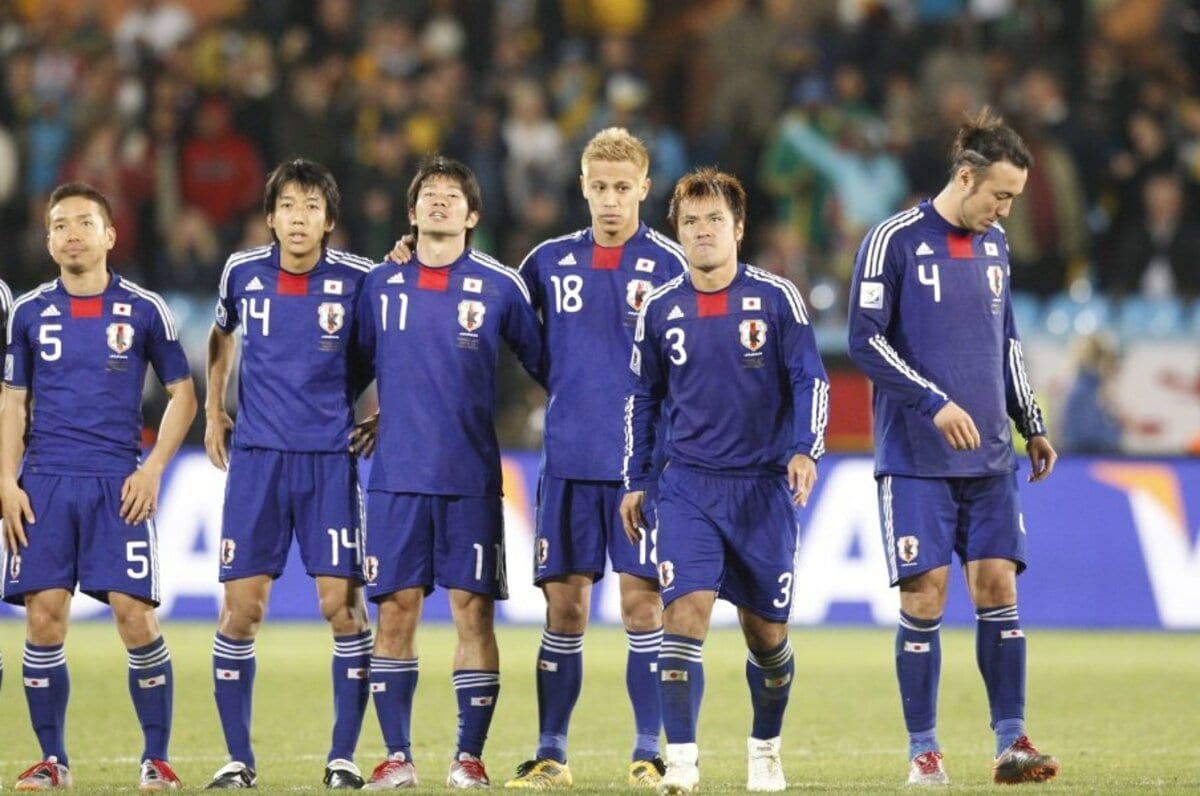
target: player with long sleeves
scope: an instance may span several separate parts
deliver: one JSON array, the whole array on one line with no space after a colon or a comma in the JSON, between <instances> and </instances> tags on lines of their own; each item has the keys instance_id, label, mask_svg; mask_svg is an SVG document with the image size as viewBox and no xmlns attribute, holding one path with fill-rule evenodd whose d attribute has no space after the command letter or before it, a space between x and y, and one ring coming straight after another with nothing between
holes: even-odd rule
<instances>
[{"instance_id":1,"label":"player with long sleeves","mask_svg":"<svg viewBox=\"0 0 1200 796\"><path fill-rule=\"evenodd\" d=\"M416 786L411 744L411 713L418 672L415 636L425 596L437 586L447 589L458 636L453 679L459 710L459 733L447 780L448 787L467 789L490 787L481 756L499 692L499 658L494 629L495 600L507 598L499 449L494 424L497 359L501 340L513 350L526 370L540 381L542 370L541 329L526 288L517 273L467 245L481 214L480 188L472 171L457 161L437 156L423 162L407 192L409 219L416 236L415 258L407 263L383 263L369 274L358 299L358 335L367 373L376 379L380 408L377 439L368 488L366 568L368 598L378 604L379 628L370 668L371 689L388 754L365 787L373 790Z\"/></svg>"},{"instance_id":2,"label":"player with long sleeves","mask_svg":"<svg viewBox=\"0 0 1200 796\"><path fill-rule=\"evenodd\" d=\"M373 641L362 586L361 496L355 460L349 448L354 400L352 333L357 294L372 262L326 245L339 216L340 194L332 174L322 165L302 158L282 162L266 180L263 211L275 243L230 255L222 273L209 348L205 446L212 464L227 473L218 569L224 595L212 656L215 700L230 760L214 774L208 789L254 787L258 766L251 742L251 709L256 670L255 640L265 616L271 585L284 569L294 535L307 573L315 580L320 609L333 634L332 677L334 720L323 783L331 789L358 789L365 780L352 760L369 698L367 672ZM236 354L238 329L242 339L236 426L226 412L225 397Z\"/></svg>"},{"instance_id":3,"label":"player with long sleeves","mask_svg":"<svg viewBox=\"0 0 1200 796\"><path fill-rule=\"evenodd\" d=\"M7 284L0 280L0 362L3 361L6 350L6 336L7 323L13 300L11 291ZM0 379L0 414L3 410L4 394L3 381ZM2 683L3 675L3 655L0 651L0 683ZM2 522L2 514L0 514L0 522Z\"/></svg>"},{"instance_id":4,"label":"player with long sleeves","mask_svg":"<svg viewBox=\"0 0 1200 796\"><path fill-rule=\"evenodd\" d=\"M977 616L977 658L988 696L997 749L993 777L998 784L1052 779L1059 762L1031 746L1024 729L1026 648L1017 610L1016 577L1026 566L1025 524L1020 510L1010 418L1027 441L1033 483L1051 474L1056 457L1028 380L1012 312L1007 241L1000 223L1024 188L1032 159L1022 139L986 108L960 127L951 155L951 179L938 195L879 224L868 233L857 255L849 313L849 353L873 382L876 467L882 533L891 584L899 586L901 612L895 646L896 669L909 739L910 784L948 783L936 734L936 706L941 657L939 629L945 604L952 553L960 558Z\"/></svg>"},{"instance_id":5,"label":"player with long sleeves","mask_svg":"<svg viewBox=\"0 0 1200 796\"><path fill-rule=\"evenodd\" d=\"M687 257L689 270L649 295L639 316L631 358L632 390L626 401L626 494L620 507L624 528L632 541L647 524L641 506L654 479L653 452L658 424L667 425L666 463L658 483L658 574L665 610L664 635L657 666L667 743L667 770L658 784L659 794L688 794L699 786L697 720L703 689L702 648L717 595L736 605L749 650L746 672L754 718L748 742L748 790L777 792L787 787L780 756L782 723L795 667L786 627L795 588L793 566L798 534L794 503L806 503L816 476L816 463L824 451L824 432L828 416L828 384L802 297L793 283L736 260L747 213L743 186L729 175L706 168L683 177L675 187L669 215Z\"/></svg>"},{"instance_id":6,"label":"player with long sleeves","mask_svg":"<svg viewBox=\"0 0 1200 796\"><path fill-rule=\"evenodd\" d=\"M32 724L44 758L18 776L17 790L65 789L73 783L65 743L65 718L70 687L64 647L72 595L77 585L85 594L109 604L129 660L128 686L145 743L140 759L139 784L143 790L175 790L180 784L168 761L174 685L170 656L155 613L160 593L155 516L162 473L182 442L197 410L193 383L174 320L163 298L109 271L106 259L116 240L108 200L92 186L72 182L55 188L47 204L48 250L59 268L59 277L22 296L13 306L8 324L3 415L0 419L0 503L3 507L5 560L0 594L5 601L26 608L26 639L22 672ZM169 397L152 451L141 458L142 393L147 367L152 366Z\"/></svg>"},{"instance_id":7,"label":"player with long sleeves","mask_svg":"<svg viewBox=\"0 0 1200 796\"><path fill-rule=\"evenodd\" d=\"M664 768L658 749L662 715L657 697L656 665L662 634L662 607L657 585L653 529L640 529L637 544L625 537L618 511L624 450L623 404L628 384L627 365L638 311L651 291L683 272L685 260L677 244L639 221L639 207L649 191L649 156L643 143L621 127L597 132L582 152L580 185L591 212L591 227L541 243L526 258L519 271L542 318L548 368L543 462L538 491L533 582L542 588L548 606L536 671L539 733L536 755L521 765L506 787L536 789L571 786L573 777L567 764L567 729L582 686L583 635L587 627L593 583L604 575L607 555L619 579L622 617L628 640L626 685L634 715L635 737L627 779L630 786L655 786Z\"/></svg>"}]
</instances>

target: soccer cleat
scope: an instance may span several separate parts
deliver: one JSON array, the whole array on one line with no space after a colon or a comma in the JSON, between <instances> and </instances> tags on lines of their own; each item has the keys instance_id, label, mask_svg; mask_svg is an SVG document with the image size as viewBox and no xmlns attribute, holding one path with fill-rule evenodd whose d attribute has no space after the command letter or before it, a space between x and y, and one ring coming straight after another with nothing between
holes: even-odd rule
<instances>
[{"instance_id":1,"label":"soccer cleat","mask_svg":"<svg viewBox=\"0 0 1200 796\"><path fill-rule=\"evenodd\" d=\"M217 771L210 782L206 785L204 789L238 789L255 788L257 781L256 772L239 761L232 761Z\"/></svg>"},{"instance_id":2,"label":"soccer cleat","mask_svg":"<svg viewBox=\"0 0 1200 796\"><path fill-rule=\"evenodd\" d=\"M328 762L324 772L323 783L327 789L362 789L365 783L360 771L352 761L339 758Z\"/></svg>"},{"instance_id":3,"label":"soccer cleat","mask_svg":"<svg viewBox=\"0 0 1200 796\"><path fill-rule=\"evenodd\" d=\"M56 756L52 756L32 766L20 774L15 785L15 790L26 791L66 788L72 787L72 779L68 767L58 764Z\"/></svg>"},{"instance_id":4,"label":"soccer cleat","mask_svg":"<svg viewBox=\"0 0 1200 796\"><path fill-rule=\"evenodd\" d=\"M747 791L774 792L785 790L787 786L783 771L780 753L781 739L777 736L770 739L761 739L750 737L747 742L748 760Z\"/></svg>"},{"instance_id":5,"label":"soccer cleat","mask_svg":"<svg viewBox=\"0 0 1200 796\"><path fill-rule=\"evenodd\" d=\"M698 746L694 743L668 744L666 768L657 786L657 791L660 796L679 796L697 791L699 787Z\"/></svg>"},{"instance_id":6,"label":"soccer cleat","mask_svg":"<svg viewBox=\"0 0 1200 796\"><path fill-rule=\"evenodd\" d=\"M573 780L568 764L549 758L542 758L525 761L518 766L516 776L505 783L505 788L541 789L568 788L573 785Z\"/></svg>"},{"instance_id":7,"label":"soccer cleat","mask_svg":"<svg viewBox=\"0 0 1200 796\"><path fill-rule=\"evenodd\" d=\"M466 752L461 752L455 760L451 763L446 782L447 787L462 789L483 789L490 788L490 781L481 759Z\"/></svg>"},{"instance_id":8,"label":"soccer cleat","mask_svg":"<svg viewBox=\"0 0 1200 796\"><path fill-rule=\"evenodd\" d=\"M649 759L635 760L630 764L627 783L630 787L639 788L656 788L666 770L666 764L659 755Z\"/></svg>"},{"instance_id":9,"label":"soccer cleat","mask_svg":"<svg viewBox=\"0 0 1200 796\"><path fill-rule=\"evenodd\" d=\"M949 785L950 781L949 777L942 764L943 756L939 751L930 751L917 755L912 759L907 783L911 785L924 786Z\"/></svg>"},{"instance_id":10,"label":"soccer cleat","mask_svg":"<svg viewBox=\"0 0 1200 796\"><path fill-rule=\"evenodd\" d=\"M362 789L395 789L416 787L418 783L418 777L413 763L407 759L403 752L397 752L392 754L374 769L370 778Z\"/></svg>"},{"instance_id":11,"label":"soccer cleat","mask_svg":"<svg viewBox=\"0 0 1200 796\"><path fill-rule=\"evenodd\" d=\"M1026 782L1045 782L1055 778L1059 769L1059 763L1053 756L1040 753L1031 743L1027 736L1022 736L1015 741L995 760L993 768L993 781L998 784L1016 784Z\"/></svg>"},{"instance_id":12,"label":"soccer cleat","mask_svg":"<svg viewBox=\"0 0 1200 796\"><path fill-rule=\"evenodd\" d=\"M182 783L167 761L159 759L148 759L141 762L139 781L139 789L143 791L155 791L176 790L180 788Z\"/></svg>"}]
</instances>

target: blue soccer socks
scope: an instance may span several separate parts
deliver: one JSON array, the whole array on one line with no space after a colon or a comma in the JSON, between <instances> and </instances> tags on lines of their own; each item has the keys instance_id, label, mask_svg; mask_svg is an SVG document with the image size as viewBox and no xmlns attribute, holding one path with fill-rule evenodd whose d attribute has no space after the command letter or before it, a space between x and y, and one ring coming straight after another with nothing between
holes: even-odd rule
<instances>
[{"instance_id":1,"label":"blue soccer socks","mask_svg":"<svg viewBox=\"0 0 1200 796\"><path fill-rule=\"evenodd\" d=\"M253 639L238 640L227 637L218 632L215 636L213 650L214 695L222 728L231 760L240 762L252 769L256 768L250 737L253 688L256 670L255 643Z\"/></svg>"},{"instance_id":2,"label":"blue soccer socks","mask_svg":"<svg viewBox=\"0 0 1200 796\"><path fill-rule=\"evenodd\" d=\"M937 702L941 663L940 629L941 617L930 619L920 619L901 612L895 643L895 662L904 718L909 735L909 759L929 751L940 751L936 736Z\"/></svg>"},{"instance_id":3,"label":"blue soccer socks","mask_svg":"<svg viewBox=\"0 0 1200 796\"><path fill-rule=\"evenodd\" d=\"M169 651L162 635L146 646L128 650L128 685L133 705L144 735L145 744L141 760L167 760L173 708L173 674Z\"/></svg>"},{"instance_id":4,"label":"blue soccer socks","mask_svg":"<svg viewBox=\"0 0 1200 796\"><path fill-rule=\"evenodd\" d=\"M43 760L55 756L61 766L69 765L65 747L65 718L70 689L70 684L64 648L62 644L41 646L25 642L22 672L27 702L34 731L42 750Z\"/></svg>"},{"instance_id":5,"label":"blue soccer socks","mask_svg":"<svg viewBox=\"0 0 1200 796\"><path fill-rule=\"evenodd\" d=\"M582 689L582 664L583 634L554 633L544 628L538 656L536 677L538 706L539 738L535 759L552 759L566 763L568 729L572 713Z\"/></svg>"},{"instance_id":6,"label":"blue soccer socks","mask_svg":"<svg viewBox=\"0 0 1200 796\"><path fill-rule=\"evenodd\" d=\"M976 653L978 665L986 687L991 715L991 725L996 734L997 756L1024 733L1024 722L1026 667L1026 646L1024 634L1020 627L1017 606L1013 605L977 609Z\"/></svg>"},{"instance_id":7,"label":"blue soccer socks","mask_svg":"<svg viewBox=\"0 0 1200 796\"><path fill-rule=\"evenodd\" d=\"M659 696L658 661L664 630L660 627L651 631L641 632L627 630L628 648L626 671L626 685L634 716L636 736L631 760L649 760L659 755L659 737L662 726L662 710Z\"/></svg>"},{"instance_id":8,"label":"blue soccer socks","mask_svg":"<svg viewBox=\"0 0 1200 796\"><path fill-rule=\"evenodd\" d=\"M686 744L695 743L698 714L704 688L704 675L702 659L702 640L679 635L664 634L658 659L659 689L665 733L669 744Z\"/></svg>"},{"instance_id":9,"label":"blue soccer socks","mask_svg":"<svg viewBox=\"0 0 1200 796\"><path fill-rule=\"evenodd\" d=\"M781 735L783 720L794 676L795 663L790 640L786 638L777 647L762 653L749 652L745 670L750 692L753 714L751 737L762 740L772 739Z\"/></svg>"},{"instance_id":10,"label":"blue soccer socks","mask_svg":"<svg viewBox=\"0 0 1200 796\"><path fill-rule=\"evenodd\" d=\"M327 761L338 759L352 760L361 730L363 719L369 699L369 666L374 642L371 630L367 629L358 633L334 637L334 649L331 666L334 704L334 723L332 731L331 745Z\"/></svg>"},{"instance_id":11,"label":"blue soccer socks","mask_svg":"<svg viewBox=\"0 0 1200 796\"><path fill-rule=\"evenodd\" d=\"M370 658L370 688L383 737L389 756L403 752L407 761L412 761L411 742L411 722L414 696L418 679L418 659L398 659L375 656Z\"/></svg>"}]
</instances>

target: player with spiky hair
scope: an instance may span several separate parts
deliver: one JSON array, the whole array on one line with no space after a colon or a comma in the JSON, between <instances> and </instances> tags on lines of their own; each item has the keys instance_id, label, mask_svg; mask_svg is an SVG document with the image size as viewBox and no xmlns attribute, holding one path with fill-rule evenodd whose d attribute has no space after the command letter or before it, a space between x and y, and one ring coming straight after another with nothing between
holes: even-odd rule
<instances>
[{"instance_id":1,"label":"player with spiky hair","mask_svg":"<svg viewBox=\"0 0 1200 796\"><path fill-rule=\"evenodd\" d=\"M507 598L499 448L494 425L497 357L502 339L536 380L542 377L541 329L526 287L516 272L468 245L482 212L479 184L468 166L437 155L422 163L408 190L408 217L415 236L415 256L410 262L381 264L368 275L359 298L358 335L367 373L376 379L380 407L377 444L368 487L367 596L378 604L379 630L370 669L371 687L388 754L367 783L368 790L416 786L411 739L411 714L418 673L416 633L425 596L437 586L447 589L458 637L452 677L459 709L459 731L446 782L453 789L489 788L482 753L500 689L499 657L494 628L495 600Z\"/></svg>"},{"instance_id":2,"label":"player with spiky hair","mask_svg":"<svg viewBox=\"0 0 1200 796\"><path fill-rule=\"evenodd\" d=\"M936 708L941 659L939 629L948 591L949 564L957 552L977 616L977 661L986 687L996 739L995 782L1047 781L1057 775L1058 761L1038 751L1026 737L1024 721L1026 648L1017 610L1016 576L1026 567L1026 530L1020 508L1010 418L1026 439L1033 483L1049 477L1057 458L1027 378L1012 310L1008 248L1001 223L1024 188L1033 159L1021 138L986 107L961 125L951 152L950 178L939 194L880 223L868 233L857 254L849 314L849 355L874 383L875 464L881 523L890 583L899 587L901 612L895 645L895 664L909 741L909 784L935 785L949 782L936 734Z\"/></svg>"},{"instance_id":3,"label":"player with spiky hair","mask_svg":"<svg viewBox=\"0 0 1200 796\"><path fill-rule=\"evenodd\" d=\"M0 593L5 601L26 608L26 639L22 671L31 720L44 758L18 776L17 790L66 789L72 781L65 741L65 721L70 685L64 646L74 588L110 605L129 660L129 691L146 741L140 758L139 785L144 790L176 790L180 783L167 760L175 682L170 657L155 611L160 595L155 515L162 472L183 441L197 409L191 373L166 301L108 269L107 256L117 240L107 197L89 185L69 182L54 189L46 207L47 247L60 276L16 300L8 322L3 411L0 421L0 504L3 510L5 559ZM141 458L142 394L147 366L152 366L169 397L152 451Z\"/></svg>"},{"instance_id":4,"label":"player with spiky hair","mask_svg":"<svg viewBox=\"0 0 1200 796\"><path fill-rule=\"evenodd\" d=\"M367 671L373 641L362 588L361 495L350 440L357 389L352 380L352 331L358 290L373 263L327 245L339 216L340 194L330 170L310 160L293 159L277 165L265 184L264 213L275 243L230 255L221 276L215 322L209 337L205 446L213 465L228 472L218 564L225 595L213 647L214 693L230 761L215 773L208 788L253 788L258 778L251 738L251 705L256 672L255 639L265 616L272 581L283 572L294 535L307 573L315 579L320 609L333 634L332 674L335 718L323 781L328 789L358 789L365 781L352 760L369 697ZM226 392L236 355L238 328L242 337L236 426L225 409Z\"/></svg>"},{"instance_id":5,"label":"player with spiky hair","mask_svg":"<svg viewBox=\"0 0 1200 796\"><path fill-rule=\"evenodd\" d=\"M619 579L622 617L628 640L626 686L634 714L635 734L627 780L633 787L654 787L665 768L658 751L661 720L655 672L662 633L662 608L657 582L654 527L639 528L636 544L624 536L619 513L624 435L623 405L628 382L627 365L637 314L649 293L684 271L684 258L677 244L640 222L640 205L649 191L649 156L644 144L623 128L606 128L593 136L582 153L580 186L591 213L591 227L541 243L525 258L520 270L542 319L548 363L548 384L542 469L538 490L533 582L541 587L548 605L536 670L539 732L536 755L521 765L506 787L543 789L573 784L567 761L568 726L582 687L583 640L589 617L593 584L604 574L607 557Z\"/></svg>"},{"instance_id":6,"label":"player with spiky hair","mask_svg":"<svg viewBox=\"0 0 1200 796\"><path fill-rule=\"evenodd\" d=\"M793 283L737 260L746 222L746 194L736 177L711 169L701 169L678 180L668 214L687 258L688 270L651 294L639 314L629 368L633 374L626 406L626 493L620 508L626 534L634 541L644 524L644 497L656 474L652 457L658 425L667 425L666 462L658 480L658 572L665 612L658 672L667 745L666 770L657 786L659 794L687 794L699 787L697 721L704 685L702 650L717 595L735 604L749 651L746 673L754 716L748 741L747 788L754 791L778 791L787 787L780 755L782 723L794 673L794 661L786 627L794 591L793 563L799 534L793 503L806 503L816 478L816 463L824 451L824 432L828 416L828 383L801 295Z\"/></svg>"}]
</instances>

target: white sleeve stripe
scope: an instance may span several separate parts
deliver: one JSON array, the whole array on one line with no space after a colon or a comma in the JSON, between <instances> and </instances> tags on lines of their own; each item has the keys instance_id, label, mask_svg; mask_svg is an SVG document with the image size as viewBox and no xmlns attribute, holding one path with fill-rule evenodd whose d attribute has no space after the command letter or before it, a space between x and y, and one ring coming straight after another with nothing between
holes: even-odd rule
<instances>
[{"instance_id":1,"label":"white sleeve stripe","mask_svg":"<svg viewBox=\"0 0 1200 796\"><path fill-rule=\"evenodd\" d=\"M219 296L223 299L227 297L228 280L233 268L244 263L264 258L269 254L272 246L264 246L235 253L228 258L224 267L219 284Z\"/></svg>"},{"instance_id":2,"label":"white sleeve stripe","mask_svg":"<svg viewBox=\"0 0 1200 796\"><path fill-rule=\"evenodd\" d=\"M748 265L746 273L749 277L772 285L780 289L788 300L796 320L799 324L808 324L809 320L803 299L798 289L791 281L762 270Z\"/></svg>"},{"instance_id":3,"label":"white sleeve stripe","mask_svg":"<svg viewBox=\"0 0 1200 796\"><path fill-rule=\"evenodd\" d=\"M892 484L892 476L888 475L882 479L881 488L886 554L890 580L894 583L898 578L898 564L896 558Z\"/></svg>"},{"instance_id":4,"label":"white sleeve stripe","mask_svg":"<svg viewBox=\"0 0 1200 796\"><path fill-rule=\"evenodd\" d=\"M627 489L630 487L629 470L633 452L633 431L632 424L634 396L631 394L626 396L624 411L624 423L625 441L622 474L622 478Z\"/></svg>"},{"instance_id":5,"label":"white sleeve stripe","mask_svg":"<svg viewBox=\"0 0 1200 796\"><path fill-rule=\"evenodd\" d=\"M896 215L879 224L872 233L865 260L863 278L874 278L882 274L883 270L886 249L892 235L899 229L914 223L922 218L923 214L917 207Z\"/></svg>"},{"instance_id":6,"label":"white sleeve stripe","mask_svg":"<svg viewBox=\"0 0 1200 796\"><path fill-rule=\"evenodd\" d=\"M486 268L501 273L515 284L520 291L526 302L532 305L531 297L527 286L517 273L510 268L489 257L482 256L477 252L473 250L469 256L473 261Z\"/></svg>"},{"instance_id":7,"label":"white sleeve stripe","mask_svg":"<svg viewBox=\"0 0 1200 796\"><path fill-rule=\"evenodd\" d=\"M1033 398L1032 389L1028 379L1023 360L1023 353L1021 343L1016 338L1009 338L1009 365L1019 405L1025 418L1027 432L1031 433L1043 430L1043 422L1037 405Z\"/></svg>"},{"instance_id":8,"label":"white sleeve stripe","mask_svg":"<svg viewBox=\"0 0 1200 796\"><path fill-rule=\"evenodd\" d=\"M882 335L875 335L869 339L869 344L878 351L883 358L904 377L924 388L932 391L944 398L949 398L946 394L934 384L921 376L906 363Z\"/></svg>"},{"instance_id":9,"label":"white sleeve stripe","mask_svg":"<svg viewBox=\"0 0 1200 796\"><path fill-rule=\"evenodd\" d=\"M670 254L676 257L686 271L689 266L682 248L678 243L650 228L647 237L652 241L662 247Z\"/></svg>"},{"instance_id":10,"label":"white sleeve stripe","mask_svg":"<svg viewBox=\"0 0 1200 796\"><path fill-rule=\"evenodd\" d=\"M825 451L825 430L828 422L829 388L828 382L820 379L814 379L814 384L810 424L810 429L816 436L811 452L814 459L819 458Z\"/></svg>"},{"instance_id":11,"label":"white sleeve stripe","mask_svg":"<svg viewBox=\"0 0 1200 796\"><path fill-rule=\"evenodd\" d=\"M157 310L165 326L169 340L178 340L178 334L173 317L166 302L162 297L123 278L119 281L122 287L152 303Z\"/></svg>"},{"instance_id":12,"label":"white sleeve stripe","mask_svg":"<svg viewBox=\"0 0 1200 796\"><path fill-rule=\"evenodd\" d=\"M12 306L13 300L12 293L6 284L2 281L0 281L0 310L6 311Z\"/></svg>"},{"instance_id":13,"label":"white sleeve stripe","mask_svg":"<svg viewBox=\"0 0 1200 796\"><path fill-rule=\"evenodd\" d=\"M8 317L6 328L6 342L7 346L11 346L13 342L12 335L13 324L19 308L32 301L49 291L54 289L57 279L43 284L26 294L17 299L12 305Z\"/></svg>"},{"instance_id":14,"label":"white sleeve stripe","mask_svg":"<svg viewBox=\"0 0 1200 796\"><path fill-rule=\"evenodd\" d=\"M368 272L374 267L374 263L368 259L363 257L339 250L331 249L327 249L326 254L326 260L351 267L364 272Z\"/></svg>"}]
</instances>

